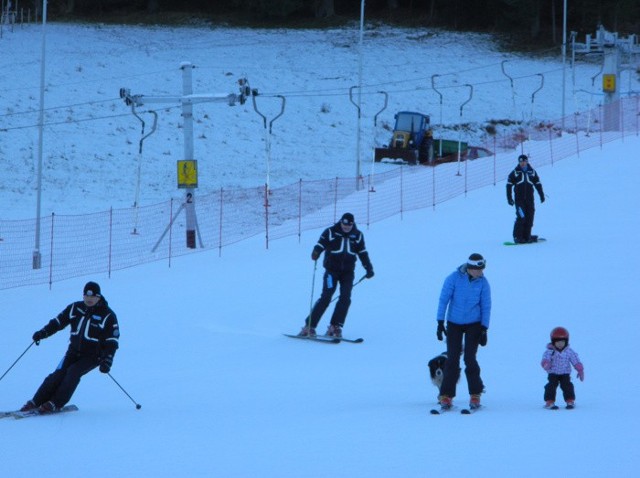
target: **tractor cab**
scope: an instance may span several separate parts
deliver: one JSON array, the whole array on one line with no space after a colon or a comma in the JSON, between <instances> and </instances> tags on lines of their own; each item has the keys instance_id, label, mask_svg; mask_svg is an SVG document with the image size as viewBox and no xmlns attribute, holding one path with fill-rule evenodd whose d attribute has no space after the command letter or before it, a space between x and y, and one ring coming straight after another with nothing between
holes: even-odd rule
<instances>
[{"instance_id":1,"label":"tractor cab","mask_svg":"<svg viewBox=\"0 0 640 478\"><path fill-rule=\"evenodd\" d=\"M430 127L430 119L428 115L414 112L400 112L395 115L395 125L393 134L391 147L398 148L414 148L421 143Z\"/></svg>"},{"instance_id":2,"label":"tractor cab","mask_svg":"<svg viewBox=\"0 0 640 478\"><path fill-rule=\"evenodd\" d=\"M375 151L375 161L379 161L384 158L397 159L401 159L412 164L429 162L432 158L432 132L430 126L430 116L416 112L402 111L395 114L395 125L389 146L384 148L377 148Z\"/></svg>"}]
</instances>

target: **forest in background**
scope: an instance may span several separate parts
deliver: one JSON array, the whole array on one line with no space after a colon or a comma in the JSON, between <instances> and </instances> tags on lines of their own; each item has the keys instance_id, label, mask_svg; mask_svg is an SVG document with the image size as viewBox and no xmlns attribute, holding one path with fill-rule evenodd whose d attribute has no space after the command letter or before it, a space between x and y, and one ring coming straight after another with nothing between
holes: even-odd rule
<instances>
[{"instance_id":1,"label":"forest in background","mask_svg":"<svg viewBox=\"0 0 640 478\"><path fill-rule=\"evenodd\" d=\"M563 8L567 4L567 32L576 31L580 36L593 33L602 24L607 30L625 35L640 33L640 0L390 0L365 0L365 17L368 22L378 21L399 26L437 28L506 34L510 37L540 45L556 45L562 42ZM324 28L358 20L360 16L361 0L181 0L177 2L173 0L48 0L48 18L55 21L100 21L104 22L161 24L188 23L195 19L233 26L308 28ZM14 8L28 8L39 13L43 0L2 0L4 8L10 1Z\"/></svg>"}]
</instances>

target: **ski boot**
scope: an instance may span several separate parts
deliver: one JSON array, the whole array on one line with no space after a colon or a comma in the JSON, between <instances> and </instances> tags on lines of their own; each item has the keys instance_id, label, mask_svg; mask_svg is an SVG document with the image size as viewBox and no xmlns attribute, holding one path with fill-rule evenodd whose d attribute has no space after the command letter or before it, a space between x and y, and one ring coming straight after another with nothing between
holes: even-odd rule
<instances>
[{"instance_id":1,"label":"ski boot","mask_svg":"<svg viewBox=\"0 0 640 478\"><path fill-rule=\"evenodd\" d=\"M22 412L33 410L38 408L38 406L32 401L34 400L30 400L24 404L20 410Z\"/></svg>"},{"instance_id":2,"label":"ski boot","mask_svg":"<svg viewBox=\"0 0 640 478\"><path fill-rule=\"evenodd\" d=\"M342 338L342 330L340 326L338 325L330 325L327 330L326 335L330 337L341 338Z\"/></svg>"},{"instance_id":3,"label":"ski boot","mask_svg":"<svg viewBox=\"0 0 640 478\"><path fill-rule=\"evenodd\" d=\"M452 404L452 399L449 397L445 395L441 395L439 398L439 403L442 411L446 411L451 409L453 405Z\"/></svg>"},{"instance_id":4,"label":"ski boot","mask_svg":"<svg viewBox=\"0 0 640 478\"><path fill-rule=\"evenodd\" d=\"M316 337L316 329L309 326L304 326L298 335L298 336L305 337Z\"/></svg>"},{"instance_id":5,"label":"ski boot","mask_svg":"<svg viewBox=\"0 0 640 478\"><path fill-rule=\"evenodd\" d=\"M38 409L40 414L47 414L57 412L58 408L52 401L48 401L44 403Z\"/></svg>"}]
</instances>

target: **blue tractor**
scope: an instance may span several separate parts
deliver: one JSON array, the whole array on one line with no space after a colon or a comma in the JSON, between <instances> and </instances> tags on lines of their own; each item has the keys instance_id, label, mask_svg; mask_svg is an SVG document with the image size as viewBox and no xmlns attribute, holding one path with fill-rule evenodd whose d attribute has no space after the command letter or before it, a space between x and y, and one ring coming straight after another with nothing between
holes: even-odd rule
<instances>
[{"instance_id":1,"label":"blue tractor","mask_svg":"<svg viewBox=\"0 0 640 478\"><path fill-rule=\"evenodd\" d=\"M395 114L395 125L391 141L388 147L376 148L374 159L377 163L383 159L400 159L411 164L427 164L433 162L433 137L430 125L430 116L415 112L403 111Z\"/></svg>"}]
</instances>

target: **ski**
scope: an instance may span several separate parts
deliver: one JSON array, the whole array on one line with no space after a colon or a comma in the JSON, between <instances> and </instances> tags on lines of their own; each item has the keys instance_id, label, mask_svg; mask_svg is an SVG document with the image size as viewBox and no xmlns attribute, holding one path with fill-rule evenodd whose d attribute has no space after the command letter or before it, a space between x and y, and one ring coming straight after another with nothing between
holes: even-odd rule
<instances>
[{"instance_id":1,"label":"ski","mask_svg":"<svg viewBox=\"0 0 640 478\"><path fill-rule=\"evenodd\" d=\"M559 408L559 406L557 405L554 405L547 407L548 406L542 407L548 410L558 410Z\"/></svg>"},{"instance_id":2,"label":"ski","mask_svg":"<svg viewBox=\"0 0 640 478\"><path fill-rule=\"evenodd\" d=\"M67 412L78 411L78 407L74 405L67 405L62 408L56 411L52 412L41 413L37 408L32 410L21 412L23 411L9 412L15 419L22 419L37 416L43 416L54 415Z\"/></svg>"},{"instance_id":3,"label":"ski","mask_svg":"<svg viewBox=\"0 0 640 478\"><path fill-rule=\"evenodd\" d=\"M324 343L333 344L339 344L341 339L335 338L322 338L325 336L302 336L291 334L283 334L284 336L292 338Z\"/></svg>"},{"instance_id":4,"label":"ski","mask_svg":"<svg viewBox=\"0 0 640 478\"><path fill-rule=\"evenodd\" d=\"M450 412L454 410L454 408L452 405L451 407L445 408L446 407L442 407L439 409L431 409L430 412L431 415L440 415L445 413Z\"/></svg>"},{"instance_id":5,"label":"ski","mask_svg":"<svg viewBox=\"0 0 640 478\"><path fill-rule=\"evenodd\" d=\"M475 407L471 407L462 409L460 412L461 414L465 415L469 415L474 413L480 410L481 406L477 406Z\"/></svg>"},{"instance_id":6,"label":"ski","mask_svg":"<svg viewBox=\"0 0 640 478\"><path fill-rule=\"evenodd\" d=\"M569 404L564 407L568 410L571 410L575 408L575 405Z\"/></svg>"},{"instance_id":7,"label":"ski","mask_svg":"<svg viewBox=\"0 0 640 478\"><path fill-rule=\"evenodd\" d=\"M363 338L349 339L351 338L338 337L323 335L320 336L320 337L331 340L339 340L340 342L355 343L361 343L365 340Z\"/></svg>"},{"instance_id":8,"label":"ski","mask_svg":"<svg viewBox=\"0 0 640 478\"><path fill-rule=\"evenodd\" d=\"M525 243L518 243L511 241L507 241L503 242L503 245L508 246L517 246L535 244L541 242L546 242L546 239L544 238L538 238L537 241L533 242Z\"/></svg>"}]
</instances>

